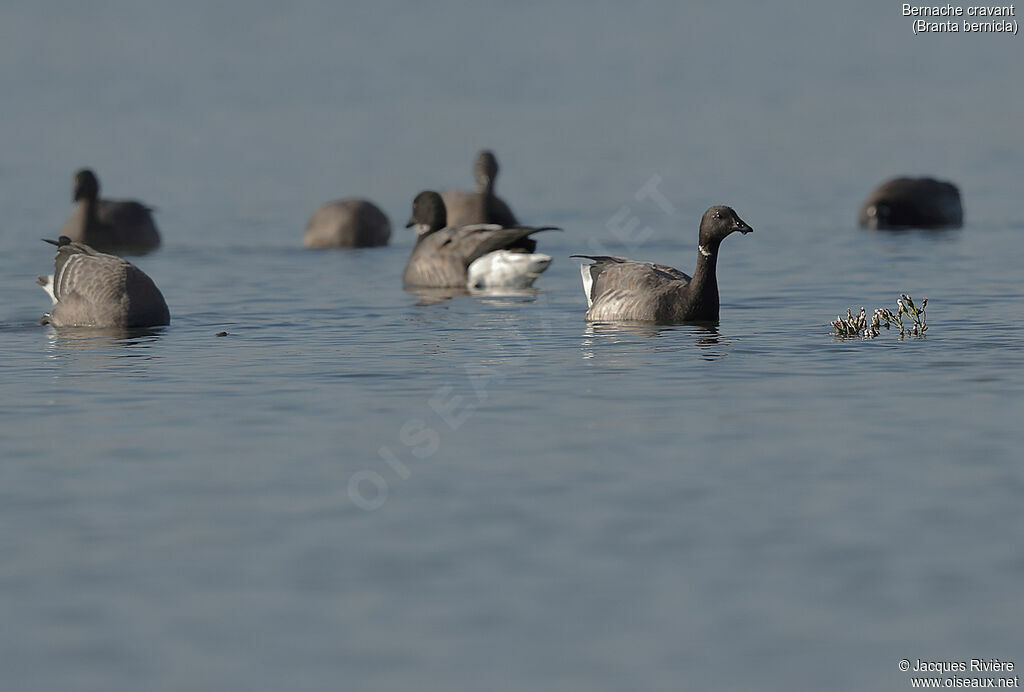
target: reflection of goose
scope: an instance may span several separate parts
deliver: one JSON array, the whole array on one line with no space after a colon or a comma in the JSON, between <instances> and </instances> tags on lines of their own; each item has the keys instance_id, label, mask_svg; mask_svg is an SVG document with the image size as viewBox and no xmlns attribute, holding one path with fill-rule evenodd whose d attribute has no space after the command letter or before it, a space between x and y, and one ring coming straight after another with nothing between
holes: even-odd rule
<instances>
[{"instance_id":1,"label":"reflection of goose","mask_svg":"<svg viewBox=\"0 0 1024 692\"><path fill-rule=\"evenodd\" d=\"M732 340L721 335L716 325L708 323L695 323L683 325L657 325L638 322L588 322L585 327L581 344L583 359L593 359L599 356L606 362L618 362L629 349L622 346L634 345L653 352L694 352L694 345L700 358L709 362L726 357ZM600 351L601 344L615 347L604 352ZM632 356L628 356L620 362L631 362ZM665 339L666 335L677 337Z\"/></svg>"},{"instance_id":2,"label":"reflection of goose","mask_svg":"<svg viewBox=\"0 0 1024 692\"><path fill-rule=\"evenodd\" d=\"M875 188L863 204L859 216L859 222L862 227L877 229L921 228L925 229L958 228L963 225L963 211L959 191L953 184L929 178L896 177Z\"/></svg>"},{"instance_id":3,"label":"reflection of goose","mask_svg":"<svg viewBox=\"0 0 1024 692\"><path fill-rule=\"evenodd\" d=\"M304 247L312 248L367 247L387 245L391 234L391 227L388 218L378 207L368 200L353 198L325 203L316 209L308 221L303 240Z\"/></svg>"},{"instance_id":4,"label":"reflection of goose","mask_svg":"<svg viewBox=\"0 0 1024 692\"><path fill-rule=\"evenodd\" d=\"M471 295L469 289L464 286L462 287L438 288L407 286L406 290L418 297L417 305L424 306L442 303L455 297Z\"/></svg>"},{"instance_id":5,"label":"reflection of goose","mask_svg":"<svg viewBox=\"0 0 1024 692\"><path fill-rule=\"evenodd\" d=\"M485 299L493 299L497 302L505 304L509 304L535 301L540 293L539 289L531 286L523 288L517 287L500 287L469 288L469 292L472 296Z\"/></svg>"},{"instance_id":6,"label":"reflection of goose","mask_svg":"<svg viewBox=\"0 0 1024 692\"><path fill-rule=\"evenodd\" d=\"M588 306L587 321L635 321L668 324L684 322L716 322L719 317L719 298L716 274L717 255L722 240L736 230L744 234L753 231L729 206L713 206L704 213L700 226L697 267L693 278L671 267L616 257L573 255L594 260L593 264L580 266Z\"/></svg>"},{"instance_id":7,"label":"reflection of goose","mask_svg":"<svg viewBox=\"0 0 1024 692\"><path fill-rule=\"evenodd\" d=\"M485 288L472 288L462 287L440 288L418 287L410 286L405 289L418 297L417 305L423 306L441 303L456 297L469 296L486 301L491 304L508 305L536 301L540 291L534 287L521 288L507 287Z\"/></svg>"},{"instance_id":8,"label":"reflection of goose","mask_svg":"<svg viewBox=\"0 0 1024 692\"><path fill-rule=\"evenodd\" d=\"M53 275L39 277L38 281L53 299L53 307L41 322L58 326L133 328L165 325L169 323L169 311L161 293L152 280L139 269L122 258L98 252L85 244L74 242L62 235L58 241L46 240L58 248Z\"/></svg>"},{"instance_id":9,"label":"reflection of goose","mask_svg":"<svg viewBox=\"0 0 1024 692\"><path fill-rule=\"evenodd\" d=\"M583 336L592 339L596 338L611 339L616 343L620 341L625 342L630 337L636 336L654 339L662 337L663 333L672 331L673 327L665 326L646 325L642 323L617 322L601 323L586 323Z\"/></svg>"},{"instance_id":10,"label":"reflection of goose","mask_svg":"<svg viewBox=\"0 0 1024 692\"><path fill-rule=\"evenodd\" d=\"M481 150L474 165L474 174L476 182L476 191L471 193L455 190L444 190L442 195L447 211L447 223L453 227L480 224L496 224L503 227L511 227L519 225L515 216L506 203L495 195L494 189L499 168L496 158L490 150Z\"/></svg>"},{"instance_id":11,"label":"reflection of goose","mask_svg":"<svg viewBox=\"0 0 1024 692\"><path fill-rule=\"evenodd\" d=\"M98 328L54 329L47 334L51 352L74 352L80 354L79 362L91 362L97 368L113 361L122 361L126 359L140 359L144 361L156 356L155 352L149 349L160 341L160 331L144 328L130 328L109 327Z\"/></svg>"},{"instance_id":12,"label":"reflection of goose","mask_svg":"<svg viewBox=\"0 0 1024 692\"><path fill-rule=\"evenodd\" d=\"M557 230L552 227L520 227L504 228L494 225L446 227L446 212L443 200L436 192L427 191L419 193L413 203L412 217L406 227L414 227L418 237L403 274L404 283L408 287L462 288L509 287L528 288L551 263L550 256L527 251L524 245L533 243L529 236L540 231Z\"/></svg>"},{"instance_id":13,"label":"reflection of goose","mask_svg":"<svg viewBox=\"0 0 1024 692\"><path fill-rule=\"evenodd\" d=\"M74 176L73 201L78 205L62 229L62 234L75 242L84 243L102 252L113 252L131 254L143 254L160 246L160 237L152 217L150 208L138 202L127 200L123 201L99 199L99 182L94 172L88 169L81 169Z\"/></svg>"}]
</instances>

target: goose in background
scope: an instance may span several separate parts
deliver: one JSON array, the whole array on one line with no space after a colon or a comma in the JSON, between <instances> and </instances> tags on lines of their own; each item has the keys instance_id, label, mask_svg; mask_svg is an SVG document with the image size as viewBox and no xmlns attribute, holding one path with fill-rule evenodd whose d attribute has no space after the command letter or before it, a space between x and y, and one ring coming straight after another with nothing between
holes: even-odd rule
<instances>
[{"instance_id":1,"label":"goose in background","mask_svg":"<svg viewBox=\"0 0 1024 692\"><path fill-rule=\"evenodd\" d=\"M750 233L753 229L738 217L731 207L718 205L710 207L704 214L700 223L697 265L693 278L671 267L617 257L578 255L572 256L594 260L592 264L581 265L581 272L588 305L586 320L593 322L633 321L667 324L686 322L717 322L719 318L719 297L716 273L717 258L721 242L733 232Z\"/></svg>"},{"instance_id":2,"label":"goose in background","mask_svg":"<svg viewBox=\"0 0 1024 692\"><path fill-rule=\"evenodd\" d=\"M159 326L169 324L169 311L163 296L153 281L146 274L129 262L117 256L101 253L86 245L62 235L57 241L44 240L58 248L55 260L55 271L53 275L38 277L37 281L51 297L53 304L51 311L42 318L41 323L62 327L130 328Z\"/></svg>"},{"instance_id":3,"label":"goose in background","mask_svg":"<svg viewBox=\"0 0 1024 692\"><path fill-rule=\"evenodd\" d=\"M105 200L99 198L100 185L96 174L91 169L81 169L74 175L73 198L76 208L64 225L61 234L78 243L84 243L101 252L132 254L144 254L160 246L161 239L151 213L151 208L137 201L125 200Z\"/></svg>"},{"instance_id":4,"label":"goose in background","mask_svg":"<svg viewBox=\"0 0 1024 692\"><path fill-rule=\"evenodd\" d=\"M541 231L558 229L551 227L503 227L491 224L451 227L447 222L445 205L441 196L434 191L423 191L414 198L411 218L406 226L415 228L417 239L403 274L403 281L407 287L439 288L492 288L496 287L527 288L550 266L551 256L531 252L535 244L528 236Z\"/></svg>"},{"instance_id":5,"label":"goose in background","mask_svg":"<svg viewBox=\"0 0 1024 692\"><path fill-rule=\"evenodd\" d=\"M351 248L383 246L388 244L391 233L391 226L388 218L381 209L368 200L359 198L350 198L325 203L316 209L308 220L303 239L304 246L308 248Z\"/></svg>"},{"instance_id":6,"label":"goose in background","mask_svg":"<svg viewBox=\"0 0 1024 692\"><path fill-rule=\"evenodd\" d=\"M894 230L912 228L928 229L959 228L963 226L963 212L960 194L956 186L950 183L930 178L896 177L885 182L872 191L861 207L859 215L859 225L866 228Z\"/></svg>"},{"instance_id":7,"label":"goose in background","mask_svg":"<svg viewBox=\"0 0 1024 692\"><path fill-rule=\"evenodd\" d=\"M474 175L476 183L476 192L467 192L451 189L441 192L447 211L448 226L457 227L479 224L496 224L503 227L519 226L518 220L505 202L495 195L495 184L499 168L497 160L493 152L489 150L481 150L478 155L474 165Z\"/></svg>"}]
</instances>

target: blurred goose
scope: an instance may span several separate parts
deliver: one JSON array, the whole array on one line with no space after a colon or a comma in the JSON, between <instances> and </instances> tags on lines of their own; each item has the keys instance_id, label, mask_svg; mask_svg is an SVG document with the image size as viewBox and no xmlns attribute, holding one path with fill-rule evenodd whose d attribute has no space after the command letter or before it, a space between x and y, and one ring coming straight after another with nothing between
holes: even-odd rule
<instances>
[{"instance_id":1,"label":"blurred goose","mask_svg":"<svg viewBox=\"0 0 1024 692\"><path fill-rule=\"evenodd\" d=\"M476 182L476 191L471 193L457 190L444 190L442 196L447 210L448 226L457 227L478 224L496 224L503 227L512 227L520 225L515 216L506 203L495 195L494 189L499 167L495 155L490 150L481 150L474 164L474 175Z\"/></svg>"},{"instance_id":2,"label":"blurred goose","mask_svg":"<svg viewBox=\"0 0 1024 692\"><path fill-rule=\"evenodd\" d=\"M636 321L668 324L683 322L717 322L719 317L719 298L716 274L717 257L721 241L733 232L749 233L753 231L729 206L712 206L704 213L700 226L697 265L693 278L672 267L616 257L577 255L572 256L594 260L594 264L582 265L581 272L588 305L586 321Z\"/></svg>"},{"instance_id":3,"label":"blurred goose","mask_svg":"<svg viewBox=\"0 0 1024 692\"><path fill-rule=\"evenodd\" d=\"M441 197L437 192L425 191L417 195L413 203L412 216L406 227L414 227L417 234L417 240L403 274L404 284L409 287L469 287L474 288L505 287L526 288L550 265L551 256L528 251L524 246L529 243L532 250L533 242L529 236L540 231L559 230L552 227L518 227L506 228L496 225L472 225L455 228L446 225L446 209Z\"/></svg>"},{"instance_id":4,"label":"blurred goose","mask_svg":"<svg viewBox=\"0 0 1024 692\"><path fill-rule=\"evenodd\" d=\"M73 200L77 206L65 224L61 234L75 242L84 243L100 251L130 254L143 254L158 247L161 242L159 233L152 217L150 208L136 201L99 200L99 180L91 169L82 169L74 175Z\"/></svg>"},{"instance_id":5,"label":"blurred goose","mask_svg":"<svg viewBox=\"0 0 1024 692\"><path fill-rule=\"evenodd\" d=\"M58 241L49 240L45 241L58 247L53 275L38 277L38 282L53 300L53 308L40 322L60 327L72 326L133 328L165 325L169 323L169 312L163 296L152 280L139 269L122 258L98 252L87 245L73 241L66 236L61 236Z\"/></svg>"},{"instance_id":6,"label":"blurred goose","mask_svg":"<svg viewBox=\"0 0 1024 692\"><path fill-rule=\"evenodd\" d=\"M326 203L317 208L308 221L303 240L304 247L311 248L368 247L388 245L392 227L387 217L378 207L368 200L356 198L350 198Z\"/></svg>"},{"instance_id":7,"label":"blurred goose","mask_svg":"<svg viewBox=\"0 0 1024 692\"><path fill-rule=\"evenodd\" d=\"M863 203L859 216L859 222L862 227L877 229L893 229L920 228L924 229L959 228L963 223L963 213L960 192L954 184L929 178L898 177L889 180L877 187Z\"/></svg>"}]
</instances>

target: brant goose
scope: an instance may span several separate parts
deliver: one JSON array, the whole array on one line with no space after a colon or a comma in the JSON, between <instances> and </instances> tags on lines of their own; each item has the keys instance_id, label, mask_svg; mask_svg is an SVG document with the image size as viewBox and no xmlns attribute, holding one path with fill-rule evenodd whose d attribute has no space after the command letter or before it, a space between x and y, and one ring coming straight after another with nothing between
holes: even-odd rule
<instances>
[{"instance_id":1,"label":"brant goose","mask_svg":"<svg viewBox=\"0 0 1024 692\"><path fill-rule=\"evenodd\" d=\"M580 266L588 305L586 321L632 321L662 323L695 322L717 322L719 315L719 299L716 275L717 256L722 239L735 231L745 234L754 230L739 218L731 207L718 205L710 207L704 214L700 224L697 266L693 278L671 267L616 257L577 255L572 256L594 260L593 264Z\"/></svg>"},{"instance_id":2,"label":"brant goose","mask_svg":"<svg viewBox=\"0 0 1024 692\"><path fill-rule=\"evenodd\" d=\"M74 326L130 328L159 326L169 324L169 311L162 294L152 280L139 269L122 258L98 252L87 245L73 241L66 236L61 236L58 241L44 240L58 247L54 275L38 277L37 281L47 292L53 301L53 308L40 322L60 327Z\"/></svg>"},{"instance_id":3,"label":"brant goose","mask_svg":"<svg viewBox=\"0 0 1024 692\"><path fill-rule=\"evenodd\" d=\"M958 228L963 225L963 213L960 194L956 186L950 183L929 178L898 177L889 180L876 188L864 202L859 214L860 227L876 229L895 229L918 228L925 229Z\"/></svg>"},{"instance_id":4,"label":"brant goose","mask_svg":"<svg viewBox=\"0 0 1024 692\"><path fill-rule=\"evenodd\" d=\"M73 200L77 206L63 227L61 234L75 242L87 244L102 252L133 254L144 254L160 246L161 239L151 214L151 208L136 201L99 200L99 180L91 169L81 169L74 175Z\"/></svg>"},{"instance_id":5,"label":"brant goose","mask_svg":"<svg viewBox=\"0 0 1024 692\"><path fill-rule=\"evenodd\" d=\"M498 225L488 224L457 227L446 226L446 209L441 196L437 192L425 191L418 194L413 202L412 217L406 226L415 228L417 239L403 274L406 287L467 287L474 288L507 287L526 288L550 265L551 256L532 253L533 243L529 236L540 231L559 230L553 227L518 227L504 228Z\"/></svg>"},{"instance_id":6,"label":"brant goose","mask_svg":"<svg viewBox=\"0 0 1024 692\"><path fill-rule=\"evenodd\" d=\"M309 219L304 234L303 243L306 248L349 248L383 246L388 244L391 232L391 225L386 215L378 207L368 200L356 198L350 198L326 203L317 208Z\"/></svg>"},{"instance_id":7,"label":"brant goose","mask_svg":"<svg viewBox=\"0 0 1024 692\"><path fill-rule=\"evenodd\" d=\"M476 191L472 193L455 190L446 190L441 193L447 210L448 224L452 227L458 227L477 224L496 224L503 227L512 227L520 225L515 216L506 203L495 195L494 190L499 167L495 155L490 150L481 150L474 165L474 175L476 182Z\"/></svg>"}]
</instances>

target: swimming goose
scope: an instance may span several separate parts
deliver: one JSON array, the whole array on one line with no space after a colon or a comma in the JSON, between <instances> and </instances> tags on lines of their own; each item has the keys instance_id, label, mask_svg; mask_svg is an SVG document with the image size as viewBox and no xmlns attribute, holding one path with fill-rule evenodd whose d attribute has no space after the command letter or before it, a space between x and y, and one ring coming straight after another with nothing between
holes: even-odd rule
<instances>
[{"instance_id":1,"label":"swimming goose","mask_svg":"<svg viewBox=\"0 0 1024 692\"><path fill-rule=\"evenodd\" d=\"M476 182L476 191L471 193L452 189L441 192L446 207L448 223L451 227L457 227L478 224L496 224L503 227L511 227L520 225L515 216L506 203L495 195L494 189L499 167L495 155L490 150L481 150L478 155L474 165L474 175Z\"/></svg>"},{"instance_id":2,"label":"swimming goose","mask_svg":"<svg viewBox=\"0 0 1024 692\"><path fill-rule=\"evenodd\" d=\"M53 275L38 277L37 281L53 300L53 308L40 322L60 327L75 326L108 328L113 327L128 328L157 326L169 324L169 311L161 293L152 280L139 269L122 258L98 252L87 245L73 241L66 236L61 236L58 241L44 240L58 247Z\"/></svg>"},{"instance_id":3,"label":"swimming goose","mask_svg":"<svg viewBox=\"0 0 1024 692\"><path fill-rule=\"evenodd\" d=\"M732 208L722 205L710 207L704 214L700 223L697 266L693 278L671 267L617 257L576 255L572 256L594 260L593 264L580 266L588 305L586 321L636 321L668 324L683 322L716 322L719 317L719 298L716 274L717 257L721 241L733 232L750 233L753 229L739 218Z\"/></svg>"},{"instance_id":4,"label":"swimming goose","mask_svg":"<svg viewBox=\"0 0 1024 692\"><path fill-rule=\"evenodd\" d=\"M958 228L963 225L963 210L959 191L955 185L930 178L897 177L889 180L877 187L864 202L859 214L859 222L862 227L877 229L894 229L917 228L925 229Z\"/></svg>"},{"instance_id":5,"label":"swimming goose","mask_svg":"<svg viewBox=\"0 0 1024 692\"><path fill-rule=\"evenodd\" d=\"M81 169L74 175L73 200L77 206L65 224L61 234L76 242L85 243L102 252L112 252L130 254L143 254L160 246L161 240L149 207L135 201L99 200L99 182L94 172L88 169Z\"/></svg>"},{"instance_id":6,"label":"swimming goose","mask_svg":"<svg viewBox=\"0 0 1024 692\"><path fill-rule=\"evenodd\" d=\"M455 228L446 225L446 209L441 197L437 192L425 191L418 194L414 200L411 219L406 226L415 228L417 240L404 271L403 278L406 287L458 287L482 288L489 287L528 287L550 264L551 256L530 252L524 247L528 242L532 248L531 234L546 230L559 230L553 227L520 227L504 228L494 224L472 225Z\"/></svg>"},{"instance_id":7,"label":"swimming goose","mask_svg":"<svg viewBox=\"0 0 1024 692\"><path fill-rule=\"evenodd\" d=\"M317 208L308 221L303 240L304 247L311 248L369 247L387 245L391 234L391 227L388 218L378 207L368 200L357 198L350 198L326 203Z\"/></svg>"}]
</instances>

